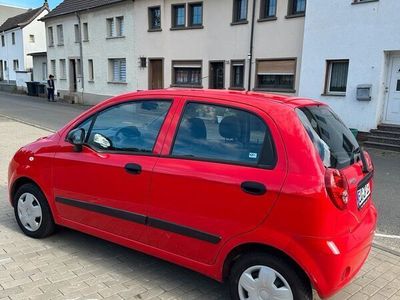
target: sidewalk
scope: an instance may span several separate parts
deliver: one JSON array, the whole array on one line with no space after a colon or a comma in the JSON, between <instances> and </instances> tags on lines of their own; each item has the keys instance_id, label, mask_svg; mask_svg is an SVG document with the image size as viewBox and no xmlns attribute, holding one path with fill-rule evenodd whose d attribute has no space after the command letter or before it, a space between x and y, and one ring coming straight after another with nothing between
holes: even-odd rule
<instances>
[{"instance_id":1,"label":"sidewalk","mask_svg":"<svg viewBox=\"0 0 400 300\"><path fill-rule=\"evenodd\" d=\"M12 155L19 147L49 133L47 131L0 117L0 155L0 300L29 299L186 299L208 300L215 299L230 299L226 287L210 279L191 271L166 262L72 230L62 229L54 235L46 239L36 240L24 236L16 224L12 209L8 203L6 186L7 166ZM333 299L341 300L350 299L383 299L400 300L400 257L378 249L374 248L363 268L356 279Z\"/></svg>"}]
</instances>

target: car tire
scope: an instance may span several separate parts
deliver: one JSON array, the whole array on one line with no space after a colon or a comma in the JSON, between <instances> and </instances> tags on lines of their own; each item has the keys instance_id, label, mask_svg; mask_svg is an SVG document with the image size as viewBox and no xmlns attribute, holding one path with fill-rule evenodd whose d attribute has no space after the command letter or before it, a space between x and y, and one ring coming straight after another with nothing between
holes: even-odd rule
<instances>
[{"instance_id":1,"label":"car tire","mask_svg":"<svg viewBox=\"0 0 400 300\"><path fill-rule=\"evenodd\" d=\"M247 254L239 258L234 264L231 270L229 280L229 286L232 300L261 299L303 300L312 300L312 290L309 282L296 267L280 256L263 253L255 253L253 254Z\"/></svg>"},{"instance_id":2,"label":"car tire","mask_svg":"<svg viewBox=\"0 0 400 300\"><path fill-rule=\"evenodd\" d=\"M21 186L16 192L13 199L15 217L20 228L28 236L34 238L43 238L52 234L55 230L55 225L51 211L46 198L41 190L36 185L29 183Z\"/></svg>"}]
</instances>

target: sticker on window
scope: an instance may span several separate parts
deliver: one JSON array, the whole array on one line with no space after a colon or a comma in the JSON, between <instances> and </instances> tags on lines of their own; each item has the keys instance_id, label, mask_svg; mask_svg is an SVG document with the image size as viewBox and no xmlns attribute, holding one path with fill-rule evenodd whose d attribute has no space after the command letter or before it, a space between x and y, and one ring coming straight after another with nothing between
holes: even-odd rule
<instances>
[{"instance_id":1,"label":"sticker on window","mask_svg":"<svg viewBox=\"0 0 400 300\"><path fill-rule=\"evenodd\" d=\"M259 154L250 152L249 154L249 158L254 159L256 159L258 155Z\"/></svg>"}]
</instances>

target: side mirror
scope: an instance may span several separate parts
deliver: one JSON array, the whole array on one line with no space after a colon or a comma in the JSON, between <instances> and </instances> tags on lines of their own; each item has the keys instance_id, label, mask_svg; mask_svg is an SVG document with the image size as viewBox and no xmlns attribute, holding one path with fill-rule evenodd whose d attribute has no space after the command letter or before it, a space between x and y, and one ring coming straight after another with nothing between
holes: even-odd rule
<instances>
[{"instance_id":1,"label":"side mirror","mask_svg":"<svg viewBox=\"0 0 400 300\"><path fill-rule=\"evenodd\" d=\"M86 133L84 129L82 128L77 129L73 130L68 134L67 139L70 143L74 145L74 151L79 152L83 151L82 150L86 135Z\"/></svg>"}]
</instances>

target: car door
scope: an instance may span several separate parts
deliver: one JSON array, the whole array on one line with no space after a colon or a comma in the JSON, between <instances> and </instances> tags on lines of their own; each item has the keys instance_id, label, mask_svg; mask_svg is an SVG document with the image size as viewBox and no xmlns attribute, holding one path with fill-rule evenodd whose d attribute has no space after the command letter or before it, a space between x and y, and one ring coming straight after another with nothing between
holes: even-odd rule
<instances>
[{"instance_id":1,"label":"car door","mask_svg":"<svg viewBox=\"0 0 400 300\"><path fill-rule=\"evenodd\" d=\"M93 115L82 122L75 129L83 128L86 132L85 145L81 152L74 151L74 147L67 141L62 141L54 160L54 191L57 214L66 222L73 227L84 226L111 233L131 240L144 241L144 233L152 170L158 158L161 148L163 134L160 133L172 117L169 113L172 101L167 99L147 99L120 103L107 108Z\"/></svg>"},{"instance_id":2,"label":"car door","mask_svg":"<svg viewBox=\"0 0 400 300\"><path fill-rule=\"evenodd\" d=\"M151 200L148 216L149 243L155 247L203 263L211 264L223 244L233 237L255 229L266 217L278 195L284 180L286 171L284 150L276 127L269 117L264 112L249 105L235 104L220 100L198 99L194 101L188 98L173 121L162 152L162 156L155 166L152 183Z\"/></svg>"}]
</instances>

